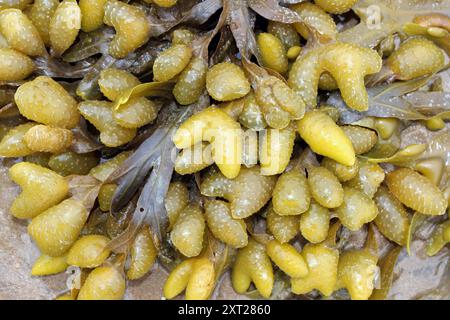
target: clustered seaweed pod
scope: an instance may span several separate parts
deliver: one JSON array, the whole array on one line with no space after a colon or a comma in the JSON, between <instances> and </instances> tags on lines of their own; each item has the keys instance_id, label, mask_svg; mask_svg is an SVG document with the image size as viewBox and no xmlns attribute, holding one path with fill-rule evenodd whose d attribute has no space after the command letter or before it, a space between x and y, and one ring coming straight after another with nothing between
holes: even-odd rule
<instances>
[{"instance_id":1,"label":"clustered seaweed pod","mask_svg":"<svg viewBox=\"0 0 450 320\"><path fill-rule=\"evenodd\" d=\"M449 205L450 120L448 82L445 77L450 21L437 4L426 15L414 5L408 12L400 0L380 4L382 27L368 30L363 12L373 0L298 1L228 0L156 0L134 1L104 0L32 0L0 3L0 158L14 158L8 177L21 188L8 210L16 219L31 219L26 231L42 253L30 268L33 277L64 272L68 267L79 269L81 275L60 299L123 299L128 282L143 278L159 263L169 273L160 296L170 300L184 293L185 299L212 299L222 277L229 276L235 293L272 299L282 297L373 299L388 299L397 258L408 259L421 226L430 232L416 241L426 242L423 250L429 257L445 251L450 240ZM355 27L351 11L362 19ZM399 10L398 22L392 19L394 9ZM349 234L365 240L353 243ZM377 249L382 241L390 250Z\"/></svg>"}]
</instances>

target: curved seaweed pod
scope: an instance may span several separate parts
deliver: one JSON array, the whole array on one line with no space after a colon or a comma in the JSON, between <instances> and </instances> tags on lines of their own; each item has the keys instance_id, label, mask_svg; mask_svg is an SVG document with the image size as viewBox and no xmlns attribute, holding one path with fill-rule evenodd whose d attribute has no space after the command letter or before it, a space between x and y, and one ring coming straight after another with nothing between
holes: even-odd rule
<instances>
[{"instance_id":1,"label":"curved seaweed pod","mask_svg":"<svg viewBox=\"0 0 450 320\"><path fill-rule=\"evenodd\" d=\"M382 60L374 50L358 46L353 44L336 42L319 47L310 51L305 55L295 61L289 73L288 83L290 87L300 95L308 107L315 107L317 103L317 95L320 75L325 71L330 73L336 81L343 99L349 107L358 111L367 111L369 104L369 99L364 82L364 77L369 74L373 74L377 72L381 69Z\"/></svg>"}]
</instances>

